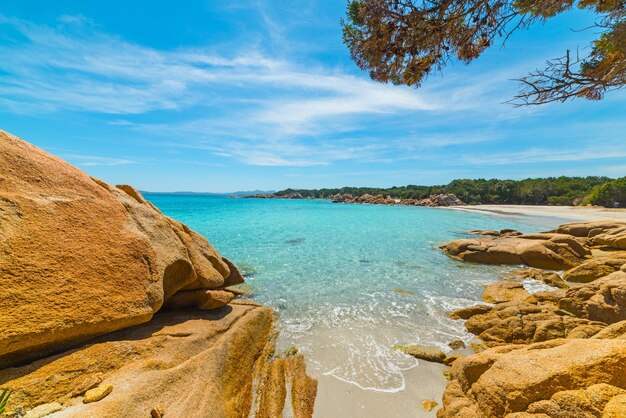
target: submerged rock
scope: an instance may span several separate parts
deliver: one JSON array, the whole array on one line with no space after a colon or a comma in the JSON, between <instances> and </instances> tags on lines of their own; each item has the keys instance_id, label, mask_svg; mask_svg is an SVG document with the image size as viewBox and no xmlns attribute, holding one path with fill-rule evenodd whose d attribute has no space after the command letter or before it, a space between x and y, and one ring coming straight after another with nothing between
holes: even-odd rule
<instances>
[{"instance_id":1,"label":"submerged rock","mask_svg":"<svg viewBox=\"0 0 626 418\"><path fill-rule=\"evenodd\" d=\"M448 343L448 345L451 349L455 350L465 348L466 346L466 344L461 340L459 338Z\"/></svg>"},{"instance_id":2,"label":"submerged rock","mask_svg":"<svg viewBox=\"0 0 626 418\"><path fill-rule=\"evenodd\" d=\"M415 296L415 292L411 291L401 288L394 288L393 291L399 295L405 297L411 297Z\"/></svg>"},{"instance_id":3,"label":"submerged rock","mask_svg":"<svg viewBox=\"0 0 626 418\"><path fill-rule=\"evenodd\" d=\"M397 345L393 347L393 348L416 358L421 359L428 361L442 363L446 357L445 353L441 350L435 347L430 346L416 345L409 345L407 346Z\"/></svg>"}]
</instances>

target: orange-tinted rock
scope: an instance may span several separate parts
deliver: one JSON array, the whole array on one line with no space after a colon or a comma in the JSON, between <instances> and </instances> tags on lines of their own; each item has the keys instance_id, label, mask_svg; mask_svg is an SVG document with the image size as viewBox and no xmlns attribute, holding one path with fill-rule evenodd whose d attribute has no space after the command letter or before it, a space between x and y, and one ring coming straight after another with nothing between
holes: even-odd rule
<instances>
[{"instance_id":1,"label":"orange-tinted rock","mask_svg":"<svg viewBox=\"0 0 626 418\"><path fill-rule=\"evenodd\" d=\"M626 320L626 273L622 271L618 271L609 275L586 284L572 287L566 291L565 297L559 299L559 307L564 310L570 312L579 317L585 318L610 324L621 321Z\"/></svg>"},{"instance_id":2,"label":"orange-tinted rock","mask_svg":"<svg viewBox=\"0 0 626 418\"><path fill-rule=\"evenodd\" d=\"M67 163L11 135L0 131L0 276L5 281L0 288L0 366L41 355L102 334L148 321L167 299L182 289L213 289L241 282L241 277L235 267L221 256L205 239L182 224L165 216L130 186L115 187L89 176Z\"/></svg>"},{"instance_id":3,"label":"orange-tinted rock","mask_svg":"<svg viewBox=\"0 0 626 418\"><path fill-rule=\"evenodd\" d=\"M418 345L412 345L404 346L398 345L393 347L393 348L403 352L416 358L421 359L428 361L442 363L446 357L445 353L437 347Z\"/></svg>"},{"instance_id":4,"label":"orange-tinted rock","mask_svg":"<svg viewBox=\"0 0 626 418\"><path fill-rule=\"evenodd\" d=\"M437 402L433 400L425 400L423 401L422 402L422 406L425 411L429 412L433 410L434 408L438 406L438 402Z\"/></svg>"},{"instance_id":5,"label":"orange-tinted rock","mask_svg":"<svg viewBox=\"0 0 626 418\"><path fill-rule=\"evenodd\" d=\"M626 339L626 320L624 321L616 322L604 328L593 336L592 338L599 339Z\"/></svg>"},{"instance_id":6,"label":"orange-tinted rock","mask_svg":"<svg viewBox=\"0 0 626 418\"><path fill-rule=\"evenodd\" d=\"M559 236L549 239L527 239L525 235L517 237L507 237L472 239L465 239L453 241L441 247L446 254L454 258L465 261L488 264L527 265L531 267L558 270L571 268L581 263L584 259L587 250L579 243L573 239L565 239Z\"/></svg>"},{"instance_id":7,"label":"orange-tinted rock","mask_svg":"<svg viewBox=\"0 0 626 418\"><path fill-rule=\"evenodd\" d=\"M577 237L587 237L592 238L597 235L616 228L626 227L626 222L618 221L597 221L593 222L577 222L560 225L554 232L570 235Z\"/></svg>"},{"instance_id":8,"label":"orange-tinted rock","mask_svg":"<svg viewBox=\"0 0 626 418\"><path fill-rule=\"evenodd\" d=\"M485 289L482 297L483 301L490 303L499 303L517 301L522 301L531 295L526 291L521 283L513 280L503 280L488 285Z\"/></svg>"},{"instance_id":9,"label":"orange-tinted rock","mask_svg":"<svg viewBox=\"0 0 626 418\"><path fill-rule=\"evenodd\" d=\"M457 309L449 313L449 317L452 319L468 319L475 315L486 313L492 310L493 307L488 305L475 305L464 308Z\"/></svg>"},{"instance_id":10,"label":"orange-tinted rock","mask_svg":"<svg viewBox=\"0 0 626 418\"><path fill-rule=\"evenodd\" d=\"M508 273L505 277L512 279L525 279L530 278L544 283L550 286L560 288L568 288L569 286L560 276L558 273L551 271L547 271L536 269L518 269Z\"/></svg>"},{"instance_id":11,"label":"orange-tinted rock","mask_svg":"<svg viewBox=\"0 0 626 418\"><path fill-rule=\"evenodd\" d=\"M292 357L275 359L272 363L267 365L267 369L264 373L264 377L259 382L260 395L257 401L257 405L254 416L260 418L270 418L282 416L292 416L296 418L309 418L313 416L314 404L317 391L317 381L306 375L303 355L297 355Z\"/></svg>"},{"instance_id":12,"label":"orange-tinted rock","mask_svg":"<svg viewBox=\"0 0 626 418\"><path fill-rule=\"evenodd\" d=\"M617 271L626 263L626 259L614 258L602 258L589 260L571 269L564 272L563 277L566 280L570 282L581 283L587 283Z\"/></svg>"},{"instance_id":13,"label":"orange-tinted rock","mask_svg":"<svg viewBox=\"0 0 626 418\"><path fill-rule=\"evenodd\" d=\"M100 337L85 346L34 362L28 365L0 370L0 384L14 389L8 405L8 409L21 408L29 411L38 405L54 402L63 404L62 416L81 418L149 417L153 410L165 411L164 416L194 418L247 416L258 406L254 404L264 397L275 397L271 387L260 386L260 381L266 379L269 372L268 366L273 365L271 347L273 312L268 308L234 302L221 310L203 311L166 311L157 313L150 322ZM316 383L306 375L301 356L289 358L298 364L286 366L288 377L286 387L291 388L289 405L283 405L290 416L309 418L312 414ZM110 385L115 388L107 396L96 402L83 404L81 392L95 381L98 387L105 388Z\"/></svg>"},{"instance_id":14,"label":"orange-tinted rock","mask_svg":"<svg viewBox=\"0 0 626 418\"><path fill-rule=\"evenodd\" d=\"M199 290L180 291L167 300L164 307L170 309L177 309L192 308L206 310L216 309L225 306L232 301L235 295L231 292L224 290L205 290L201 289Z\"/></svg>"},{"instance_id":15,"label":"orange-tinted rock","mask_svg":"<svg viewBox=\"0 0 626 418\"><path fill-rule=\"evenodd\" d=\"M465 325L468 330L479 337L488 346L507 344L524 344L568 337L574 331L577 338L588 338L603 329L605 325L601 323L565 315L560 315L549 307L521 302L499 303L488 313L476 315L467 320Z\"/></svg>"},{"instance_id":16,"label":"orange-tinted rock","mask_svg":"<svg viewBox=\"0 0 626 418\"><path fill-rule=\"evenodd\" d=\"M599 390L604 398L613 400L620 389L626 389L626 344L621 340L556 340L524 346L516 346L512 345L490 349L478 354L455 361L451 371L452 381L448 386L443 397L443 408L438 415L439 418L458 418L472 416L489 418L502 417L512 413L521 412L542 411L539 407L552 399L560 406L577 405L574 401L567 400L575 396L580 399L588 394L563 393L567 391L586 389L591 392L598 389L592 386L599 384L605 384ZM562 416L584 416L571 414ZM617 388L611 391L608 386ZM463 415L470 412L474 415Z\"/></svg>"}]
</instances>

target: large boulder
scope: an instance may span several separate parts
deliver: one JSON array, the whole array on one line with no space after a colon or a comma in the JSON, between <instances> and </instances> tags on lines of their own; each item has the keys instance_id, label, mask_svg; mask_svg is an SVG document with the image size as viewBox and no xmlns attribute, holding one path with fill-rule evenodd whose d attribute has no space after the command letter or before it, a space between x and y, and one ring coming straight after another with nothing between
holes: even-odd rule
<instances>
[{"instance_id":1,"label":"large boulder","mask_svg":"<svg viewBox=\"0 0 626 418\"><path fill-rule=\"evenodd\" d=\"M475 417L479 418L524 417L535 416L527 414L539 413L535 417L575 417L600 416L607 407L618 411L622 404L621 399L615 400L626 390L626 345L623 339L562 339L525 346L514 345L492 348L475 355L456 360L452 365L451 374L452 379L443 396L443 409L438 412L438 418L456 418ZM596 413L584 415L589 404L580 401L584 398L596 399ZM565 412L560 415L549 411Z\"/></svg>"},{"instance_id":2,"label":"large boulder","mask_svg":"<svg viewBox=\"0 0 626 418\"><path fill-rule=\"evenodd\" d=\"M581 237L592 238L607 231L617 228L626 227L626 222L620 221L596 221L592 222L578 222L562 224L555 231L555 232L569 235L577 237Z\"/></svg>"},{"instance_id":3,"label":"large boulder","mask_svg":"<svg viewBox=\"0 0 626 418\"><path fill-rule=\"evenodd\" d=\"M620 258L602 258L598 259L593 259L586 261L582 264L564 272L563 277L566 281L577 283L587 283L619 270L622 266L626 264L626 259Z\"/></svg>"},{"instance_id":4,"label":"large boulder","mask_svg":"<svg viewBox=\"0 0 626 418\"><path fill-rule=\"evenodd\" d=\"M317 384L305 374L302 356L285 359L273 359L272 331L273 315L271 309L241 301L218 310L206 311L191 310L158 312L150 322L97 338L88 345L22 366L0 370L0 386L14 389L6 411L34 410L41 405L56 403L59 417L93 417L106 418L129 417L150 417L153 409L165 416L197 418L250 416L252 410L257 417L284 416L303 417L311 417ZM113 388L107 396L93 403L85 403L85 393L95 387Z\"/></svg>"},{"instance_id":5,"label":"large boulder","mask_svg":"<svg viewBox=\"0 0 626 418\"><path fill-rule=\"evenodd\" d=\"M582 237L589 238L592 244L598 246L605 246L620 249L626 249L626 222L620 221L599 221L595 222L580 222L564 224L558 227L554 232L571 235L577 237Z\"/></svg>"},{"instance_id":6,"label":"large boulder","mask_svg":"<svg viewBox=\"0 0 626 418\"><path fill-rule=\"evenodd\" d=\"M493 238L467 239L456 240L442 246L441 249L450 257L464 261L488 264L526 265L532 267L555 270L570 269L581 263L590 253L589 249L572 237L565 236L561 234L546 234L542 236L534 234L529 236L524 235L515 237L508 236Z\"/></svg>"},{"instance_id":7,"label":"large boulder","mask_svg":"<svg viewBox=\"0 0 626 418\"><path fill-rule=\"evenodd\" d=\"M620 270L609 275L586 284L572 287L566 291L565 297L561 298L558 303L560 308L579 317L585 318L610 324L621 321L626 320L626 272Z\"/></svg>"},{"instance_id":8,"label":"large boulder","mask_svg":"<svg viewBox=\"0 0 626 418\"><path fill-rule=\"evenodd\" d=\"M615 228L599 234L593 237L592 244L598 246L604 246L617 249L626 249L626 225L621 227Z\"/></svg>"},{"instance_id":9,"label":"large boulder","mask_svg":"<svg viewBox=\"0 0 626 418\"><path fill-rule=\"evenodd\" d=\"M567 315L560 315L549 307L545 306L522 302L509 302L498 304L488 312L471 316L465 323L466 329L476 335L488 346L494 346L506 344L525 344L561 338L589 338L605 328L605 324L587 319L574 317Z\"/></svg>"},{"instance_id":10,"label":"large boulder","mask_svg":"<svg viewBox=\"0 0 626 418\"><path fill-rule=\"evenodd\" d=\"M89 176L73 166L14 136L0 131L0 274L0 367L18 363L112 331L149 321L167 300L182 290L216 289L243 282L242 278L235 266L223 257L201 236L182 224L165 216L130 186L113 186Z\"/></svg>"}]
</instances>

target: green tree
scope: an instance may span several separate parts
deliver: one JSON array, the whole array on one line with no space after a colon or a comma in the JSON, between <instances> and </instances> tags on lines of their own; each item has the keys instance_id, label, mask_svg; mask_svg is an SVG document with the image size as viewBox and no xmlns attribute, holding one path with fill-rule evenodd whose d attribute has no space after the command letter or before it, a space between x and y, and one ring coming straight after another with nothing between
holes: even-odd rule
<instances>
[{"instance_id":1,"label":"green tree","mask_svg":"<svg viewBox=\"0 0 626 418\"><path fill-rule=\"evenodd\" d=\"M352 58L361 69L369 71L371 78L378 81L417 86L432 72L441 70L455 58L466 63L471 62L500 38L503 42L516 31L542 22L572 8L586 9L598 15L595 27L600 36L592 43L589 55L582 57L566 52L564 56L548 61L546 68L535 71L520 79L521 91L512 102L518 105L533 105L568 100L577 97L598 100L608 91L626 86L626 2L622 0L365 0L353 0L348 3L346 21L342 21L344 43L348 46Z\"/></svg>"},{"instance_id":2,"label":"green tree","mask_svg":"<svg viewBox=\"0 0 626 418\"><path fill-rule=\"evenodd\" d=\"M591 195L589 200L593 204L608 207L612 207L616 206L621 207L626 207L626 177L607 182L595 188Z\"/></svg>"}]
</instances>

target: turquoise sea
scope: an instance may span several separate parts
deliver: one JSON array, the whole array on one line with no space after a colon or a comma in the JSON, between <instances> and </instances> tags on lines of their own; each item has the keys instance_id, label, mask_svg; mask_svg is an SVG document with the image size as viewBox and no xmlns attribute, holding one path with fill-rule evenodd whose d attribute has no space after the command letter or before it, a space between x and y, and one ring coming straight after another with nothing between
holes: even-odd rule
<instances>
[{"instance_id":1,"label":"turquoise sea","mask_svg":"<svg viewBox=\"0 0 626 418\"><path fill-rule=\"evenodd\" d=\"M253 291L251 298L277 310L280 333L278 348L282 350L295 346L307 356L309 371L314 375L330 375L368 390L395 392L404 389L403 371L416 366L418 361L392 349L394 344L433 344L447 350L446 343L457 338L469 341L471 337L460 322L447 319L447 311L480 301L481 285L494 281L511 267L475 265L457 262L446 257L437 248L438 244L467 235L462 232L471 229L491 229L514 228L528 233L555 227L559 220L525 217L503 217L445 209L338 204L327 201L247 199L198 195L145 193L146 197L166 214L188 225L205 236L219 251L240 267ZM543 285L528 283L539 290Z\"/></svg>"}]
</instances>

